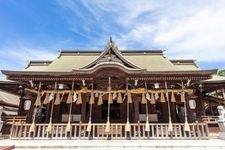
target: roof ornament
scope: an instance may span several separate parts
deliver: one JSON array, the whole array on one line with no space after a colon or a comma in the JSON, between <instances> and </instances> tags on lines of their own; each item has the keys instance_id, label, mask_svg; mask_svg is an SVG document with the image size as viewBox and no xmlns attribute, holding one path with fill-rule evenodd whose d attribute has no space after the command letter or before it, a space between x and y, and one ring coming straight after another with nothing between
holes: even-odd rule
<instances>
[{"instance_id":1,"label":"roof ornament","mask_svg":"<svg viewBox=\"0 0 225 150\"><path fill-rule=\"evenodd\" d=\"M109 47L113 47L114 45L114 43L111 36L110 35L109 46Z\"/></svg>"}]
</instances>

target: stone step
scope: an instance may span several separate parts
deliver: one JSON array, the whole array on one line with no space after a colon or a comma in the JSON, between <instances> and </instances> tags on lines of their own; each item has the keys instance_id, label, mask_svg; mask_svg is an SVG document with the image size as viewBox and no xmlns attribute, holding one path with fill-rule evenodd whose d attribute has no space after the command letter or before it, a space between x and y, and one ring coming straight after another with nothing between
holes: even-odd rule
<instances>
[{"instance_id":1,"label":"stone step","mask_svg":"<svg viewBox=\"0 0 225 150\"><path fill-rule=\"evenodd\" d=\"M95 149L99 150L124 149L134 150L143 149L185 149L198 150L205 149L203 150L214 149L212 150L221 149L225 149L225 141L223 140L216 139L204 140L12 140L6 139L8 140L0 140L0 145L2 146L6 146L15 145L15 149L18 150L29 150L45 149L48 150L59 150L86 149Z\"/></svg>"}]
</instances>

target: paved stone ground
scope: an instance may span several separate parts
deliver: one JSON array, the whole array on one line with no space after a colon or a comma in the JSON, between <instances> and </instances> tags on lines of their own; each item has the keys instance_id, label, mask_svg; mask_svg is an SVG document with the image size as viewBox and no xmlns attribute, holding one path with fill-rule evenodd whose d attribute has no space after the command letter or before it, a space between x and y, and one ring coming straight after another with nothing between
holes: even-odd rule
<instances>
[{"instance_id":1,"label":"paved stone ground","mask_svg":"<svg viewBox=\"0 0 225 150\"><path fill-rule=\"evenodd\" d=\"M225 141L223 140L216 139L204 140L99 140L101 141L95 140L15 140L3 139L5 140L0 140L0 146L6 146L15 145L15 149L18 150L34 150L40 149L45 150L56 150L61 149L65 150L78 149L86 149L90 150L92 149L105 150L118 149L116 150L122 149L137 150L141 149L145 150L150 149L178 149L205 150L213 149L214 150L218 149L225 150Z\"/></svg>"}]
</instances>

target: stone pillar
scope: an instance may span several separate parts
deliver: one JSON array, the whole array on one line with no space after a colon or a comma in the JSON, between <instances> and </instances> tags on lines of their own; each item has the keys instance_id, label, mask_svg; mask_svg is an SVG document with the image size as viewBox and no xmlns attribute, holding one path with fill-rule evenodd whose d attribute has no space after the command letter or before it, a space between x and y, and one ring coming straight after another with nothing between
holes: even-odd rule
<instances>
[{"instance_id":1,"label":"stone pillar","mask_svg":"<svg viewBox=\"0 0 225 150\"><path fill-rule=\"evenodd\" d=\"M219 117L218 121L219 129L220 129L219 136L220 139L225 139L225 110L223 106L218 106L217 108L219 113Z\"/></svg>"}]
</instances>

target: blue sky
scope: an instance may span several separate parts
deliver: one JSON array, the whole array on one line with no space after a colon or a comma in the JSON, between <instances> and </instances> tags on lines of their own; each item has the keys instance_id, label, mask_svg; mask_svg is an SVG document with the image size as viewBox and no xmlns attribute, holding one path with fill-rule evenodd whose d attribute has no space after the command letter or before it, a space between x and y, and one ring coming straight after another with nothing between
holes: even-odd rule
<instances>
[{"instance_id":1,"label":"blue sky","mask_svg":"<svg viewBox=\"0 0 225 150\"><path fill-rule=\"evenodd\" d=\"M196 59L199 66L203 69L209 69L216 68L221 69L225 68L225 1L223 0L190 0L160 0L162 1L151 0L71 0L0 0L0 69L13 70L20 70L24 68L29 60L51 60L58 56L59 50L63 49L70 50L103 50L111 35L118 46L121 50L127 49L131 50L146 49L161 49L166 50L165 55L170 59Z\"/></svg>"}]
</instances>

